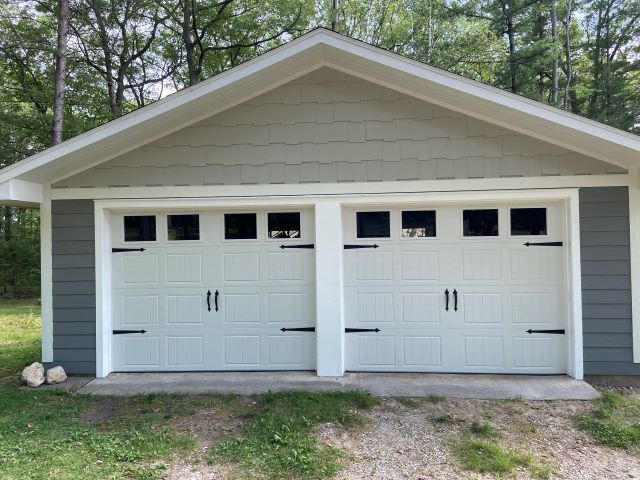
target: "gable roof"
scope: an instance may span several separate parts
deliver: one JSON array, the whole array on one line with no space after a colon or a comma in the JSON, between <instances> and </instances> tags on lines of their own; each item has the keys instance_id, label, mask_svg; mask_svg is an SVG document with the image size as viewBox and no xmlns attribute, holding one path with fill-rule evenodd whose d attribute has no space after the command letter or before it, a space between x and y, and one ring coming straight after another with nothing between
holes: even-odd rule
<instances>
[{"instance_id":1,"label":"gable roof","mask_svg":"<svg viewBox=\"0 0 640 480\"><path fill-rule=\"evenodd\" d=\"M321 67L329 67L426 101L624 168L640 167L640 137L576 115L407 58L325 29L319 28L243 64L82 134L0 170L0 185L11 180L17 180L45 184L57 181L125 153L282 85Z\"/></svg>"}]
</instances>

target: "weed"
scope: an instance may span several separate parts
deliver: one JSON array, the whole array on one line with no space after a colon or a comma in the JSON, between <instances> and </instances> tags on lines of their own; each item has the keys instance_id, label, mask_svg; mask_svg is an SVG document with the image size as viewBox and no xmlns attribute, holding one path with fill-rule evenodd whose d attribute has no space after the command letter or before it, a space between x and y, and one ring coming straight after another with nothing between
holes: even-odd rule
<instances>
[{"instance_id":1,"label":"weed","mask_svg":"<svg viewBox=\"0 0 640 480\"><path fill-rule=\"evenodd\" d=\"M452 417L447 414L443 414L438 416L434 419L436 423L443 424L451 424L452 422Z\"/></svg>"},{"instance_id":2,"label":"weed","mask_svg":"<svg viewBox=\"0 0 640 480\"><path fill-rule=\"evenodd\" d=\"M395 399L402 405L409 408L416 408L419 406L419 402L412 398L406 397L399 397Z\"/></svg>"},{"instance_id":3,"label":"weed","mask_svg":"<svg viewBox=\"0 0 640 480\"><path fill-rule=\"evenodd\" d=\"M640 400L609 390L603 392L602 397L595 402L596 408L590 412L579 415L576 419L577 426L591 434L599 443L609 446L627 449L640 447Z\"/></svg>"},{"instance_id":4,"label":"weed","mask_svg":"<svg viewBox=\"0 0 640 480\"><path fill-rule=\"evenodd\" d=\"M533 458L529 455L520 454L509 450L504 449L492 441L484 439L471 438L467 438L454 444L453 453L463 468L481 473L508 474L513 474L517 467L529 467L533 465Z\"/></svg>"},{"instance_id":5,"label":"weed","mask_svg":"<svg viewBox=\"0 0 640 480\"><path fill-rule=\"evenodd\" d=\"M444 401L444 397L441 396L436 394L430 394L427 398L427 399L430 403L437 404L442 403L440 402Z\"/></svg>"},{"instance_id":6,"label":"weed","mask_svg":"<svg viewBox=\"0 0 640 480\"><path fill-rule=\"evenodd\" d=\"M470 432L478 436L483 437L489 439L494 438L498 438L500 435L500 431L496 427L489 423L485 422L483 423L473 422L470 427Z\"/></svg>"}]
</instances>

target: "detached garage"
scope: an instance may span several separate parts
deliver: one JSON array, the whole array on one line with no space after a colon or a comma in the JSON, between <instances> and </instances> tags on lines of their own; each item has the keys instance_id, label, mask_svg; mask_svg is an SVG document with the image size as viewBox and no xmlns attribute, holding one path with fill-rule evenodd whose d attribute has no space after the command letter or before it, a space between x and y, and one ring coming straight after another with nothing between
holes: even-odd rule
<instances>
[{"instance_id":1,"label":"detached garage","mask_svg":"<svg viewBox=\"0 0 640 480\"><path fill-rule=\"evenodd\" d=\"M640 140L633 135L425 65L325 30L319 29L242 65L1 170L0 204L40 206L42 235L43 361L63 365L68 372L106 376L112 372L177 371L310 370L324 376L340 376L347 372L439 372L594 375L640 375Z\"/></svg>"}]
</instances>

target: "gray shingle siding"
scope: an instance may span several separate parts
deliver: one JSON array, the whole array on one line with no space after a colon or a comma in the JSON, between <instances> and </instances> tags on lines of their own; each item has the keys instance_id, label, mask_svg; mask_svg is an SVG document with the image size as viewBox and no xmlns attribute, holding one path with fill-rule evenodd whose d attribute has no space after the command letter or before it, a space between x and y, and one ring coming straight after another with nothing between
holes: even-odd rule
<instances>
[{"instance_id":1,"label":"gray shingle siding","mask_svg":"<svg viewBox=\"0 0 640 480\"><path fill-rule=\"evenodd\" d=\"M629 204L627 187L596 187L580 189L580 220L584 345L584 369L586 375L640 375L640 364L633 364L632 337L630 256L629 235Z\"/></svg>"},{"instance_id":2,"label":"gray shingle siding","mask_svg":"<svg viewBox=\"0 0 640 480\"><path fill-rule=\"evenodd\" d=\"M94 206L91 200L52 201L53 306L53 364L63 366L67 372L78 374L95 374L95 278L94 255Z\"/></svg>"}]
</instances>

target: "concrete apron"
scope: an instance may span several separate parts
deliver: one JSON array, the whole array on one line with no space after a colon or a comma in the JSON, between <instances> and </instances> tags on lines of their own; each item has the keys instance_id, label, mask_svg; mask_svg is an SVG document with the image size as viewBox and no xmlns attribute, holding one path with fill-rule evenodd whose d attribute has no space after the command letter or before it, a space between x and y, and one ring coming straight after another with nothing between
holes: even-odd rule
<instances>
[{"instance_id":1,"label":"concrete apron","mask_svg":"<svg viewBox=\"0 0 640 480\"><path fill-rule=\"evenodd\" d=\"M446 397L478 399L502 399L521 398L527 400L591 400L599 397L599 393L588 383L565 376L490 375L391 373L349 373L342 377L318 377L312 372L172 372L168 373L112 373L108 377L94 379L79 389L79 393L87 394L127 396L145 393L180 393L184 394L231 393L246 395L280 391L301 390L319 392L342 390L363 390L379 396L420 397L435 395Z\"/></svg>"}]
</instances>

